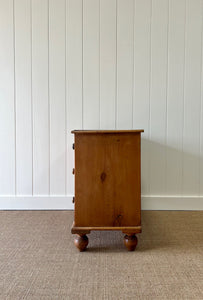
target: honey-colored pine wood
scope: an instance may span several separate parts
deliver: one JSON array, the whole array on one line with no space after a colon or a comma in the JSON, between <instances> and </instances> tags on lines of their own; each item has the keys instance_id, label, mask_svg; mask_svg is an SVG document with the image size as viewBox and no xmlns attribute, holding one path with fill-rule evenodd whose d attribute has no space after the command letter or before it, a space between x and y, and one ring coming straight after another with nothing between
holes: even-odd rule
<instances>
[{"instance_id":1,"label":"honey-colored pine wood","mask_svg":"<svg viewBox=\"0 0 203 300\"><path fill-rule=\"evenodd\" d=\"M121 131L109 130L98 130L86 131L82 130L78 131L73 131L75 138L75 169L74 173L75 179L75 208L74 223L72 227L72 233L84 234L88 233L92 230L120 230L130 236L134 236L137 233L141 232L141 200L140 153L140 142L142 130L125 130ZM131 243L135 242L135 237L134 239Z\"/></svg>"},{"instance_id":2,"label":"honey-colored pine wood","mask_svg":"<svg viewBox=\"0 0 203 300\"><path fill-rule=\"evenodd\" d=\"M79 134L96 134L94 133L101 134L105 134L103 133L107 134L110 133L110 134L114 133L112 134L130 133L140 133L145 131L143 129L139 129L137 130L74 130L70 133Z\"/></svg>"}]
</instances>

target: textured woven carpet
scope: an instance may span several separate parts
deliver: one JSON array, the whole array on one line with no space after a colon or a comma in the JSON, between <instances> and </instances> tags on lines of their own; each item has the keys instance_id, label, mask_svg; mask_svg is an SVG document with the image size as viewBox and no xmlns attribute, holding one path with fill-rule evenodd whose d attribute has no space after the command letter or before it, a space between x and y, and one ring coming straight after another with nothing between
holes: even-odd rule
<instances>
[{"instance_id":1,"label":"textured woven carpet","mask_svg":"<svg viewBox=\"0 0 203 300\"><path fill-rule=\"evenodd\" d=\"M49 300L56 299L93 299L97 300L104 299L179 299L203 299L203 212L187 212L143 211L142 216L143 233L138 236L138 245L135 252L127 252L123 244L123 234L119 232L92 232L89 236L89 243L88 250L82 253L78 252L73 243L73 237L70 233L70 229L73 219L73 211L0 211L0 300L15 299L45 299Z\"/></svg>"}]
</instances>

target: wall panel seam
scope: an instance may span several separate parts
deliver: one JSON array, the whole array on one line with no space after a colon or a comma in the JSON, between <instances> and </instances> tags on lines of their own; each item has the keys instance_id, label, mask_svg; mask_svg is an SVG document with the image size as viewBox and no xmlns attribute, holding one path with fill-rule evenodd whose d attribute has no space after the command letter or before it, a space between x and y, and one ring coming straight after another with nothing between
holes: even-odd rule
<instances>
[{"instance_id":1,"label":"wall panel seam","mask_svg":"<svg viewBox=\"0 0 203 300\"><path fill-rule=\"evenodd\" d=\"M118 57L117 51L118 45L118 16L117 18L118 12L118 0L116 0L116 51L115 68L115 129L117 129L117 101L118 89L117 91L118 77L117 67Z\"/></svg>"},{"instance_id":2,"label":"wall panel seam","mask_svg":"<svg viewBox=\"0 0 203 300\"><path fill-rule=\"evenodd\" d=\"M166 173L165 180L165 192L167 189L167 178L168 180L167 173L167 155L168 137L168 95L169 77L169 31L170 13L170 8L169 1L171 0L168 0L168 14L167 31L167 51L166 49L167 54L166 71L166 110L165 115L166 113L165 130L165 147L166 145L165 154L165 175Z\"/></svg>"},{"instance_id":3,"label":"wall panel seam","mask_svg":"<svg viewBox=\"0 0 203 300\"><path fill-rule=\"evenodd\" d=\"M14 153L15 168L14 172L15 180L15 196L17 193L17 160L16 149L17 147L16 142L17 144L16 137L16 69L15 64L16 66L15 49L15 0L13 0L13 46L14 64L13 76L14 82L14 142L15 146Z\"/></svg>"},{"instance_id":4,"label":"wall panel seam","mask_svg":"<svg viewBox=\"0 0 203 300\"><path fill-rule=\"evenodd\" d=\"M82 0L82 129L84 129L84 27L83 29L84 25L84 0Z\"/></svg>"},{"instance_id":5,"label":"wall panel seam","mask_svg":"<svg viewBox=\"0 0 203 300\"><path fill-rule=\"evenodd\" d=\"M150 2L150 47L149 51L150 59L149 65L150 63L149 70L149 107L148 124L148 133L149 141L151 141L151 97L152 79L152 20L153 8L153 4L152 0ZM151 189L150 178L150 174L149 176L151 169L151 158L149 154L149 158L148 163L149 163L148 170L148 180L149 184L148 186L149 194ZM150 150L149 148L149 152L150 154Z\"/></svg>"},{"instance_id":6,"label":"wall panel seam","mask_svg":"<svg viewBox=\"0 0 203 300\"><path fill-rule=\"evenodd\" d=\"M99 22L98 20L99 24L99 53L98 58L99 56L99 63L98 61L99 68L98 66L99 70L99 127L101 130L101 97L100 93L101 77L100 79L101 75L100 73L101 69L100 67L101 63L101 58L100 60L101 54L101 48L100 50L101 44L101 36L100 32L101 28L101 11L100 7L101 3L101 0L99 0L99 8L98 6L99 12Z\"/></svg>"},{"instance_id":7,"label":"wall panel seam","mask_svg":"<svg viewBox=\"0 0 203 300\"><path fill-rule=\"evenodd\" d=\"M33 45L32 27L32 0L30 0L30 50L31 66L30 70L31 72L30 77L31 75L30 81L31 79L31 86L30 84L31 90L31 131L32 135L31 140L32 156L31 160L32 159L31 165L32 163L31 169L32 167L32 195L34 194L33 189L33 174L34 170L33 155L34 148L33 141L33 137L34 131L33 133L34 128L33 123L33 73L33 69L32 65L33 61L33 56L32 49Z\"/></svg>"},{"instance_id":8,"label":"wall panel seam","mask_svg":"<svg viewBox=\"0 0 203 300\"><path fill-rule=\"evenodd\" d=\"M186 46L187 34L186 30L187 20L187 0L185 2L185 15L184 32L184 58L183 75L183 102L182 119L182 142L181 165L182 169L181 184L180 192L181 190L181 195L183 195L183 179L184 161L184 154L183 150L184 146L184 130L185 114L184 116L185 110L185 89L186 71L186 67L185 69L186 61Z\"/></svg>"},{"instance_id":9,"label":"wall panel seam","mask_svg":"<svg viewBox=\"0 0 203 300\"><path fill-rule=\"evenodd\" d=\"M132 130L134 127L134 112L133 114L134 110L134 83L135 63L135 57L134 59L135 53L135 17L136 1L134 0L133 3L133 45L132 43L133 51L133 60L132 65L133 63L132 74L132 111L131 115L132 121Z\"/></svg>"},{"instance_id":10,"label":"wall panel seam","mask_svg":"<svg viewBox=\"0 0 203 300\"><path fill-rule=\"evenodd\" d=\"M48 162L49 160L49 168L48 172L49 176L49 184L48 182L49 195L51 194L50 177L50 169L51 171L50 162L51 164L50 157L50 153L51 149L50 144L51 139L50 124L50 78L49 74L50 66L50 40L49 42L50 36L50 5L49 0L47 0L48 14L48 30L47 35L48 33L48 40L47 38L48 44L48 78L48 142L49 154L48 152L49 157Z\"/></svg>"},{"instance_id":11,"label":"wall panel seam","mask_svg":"<svg viewBox=\"0 0 203 300\"><path fill-rule=\"evenodd\" d=\"M67 194L67 86L67 51L67 29L66 31L67 23L67 0L63 0L65 1L64 5L65 3L65 88L64 86L65 92L65 194Z\"/></svg>"},{"instance_id":12,"label":"wall panel seam","mask_svg":"<svg viewBox=\"0 0 203 300\"><path fill-rule=\"evenodd\" d=\"M202 171L201 169L201 159L202 143L201 145L202 137L202 121L203 115L202 117L203 109L203 82L202 84L203 80L203 0L202 3L202 22L201 43L201 66L200 83L200 110L199 129L200 134L199 137L199 196L201 193L201 178L203 169Z\"/></svg>"}]
</instances>

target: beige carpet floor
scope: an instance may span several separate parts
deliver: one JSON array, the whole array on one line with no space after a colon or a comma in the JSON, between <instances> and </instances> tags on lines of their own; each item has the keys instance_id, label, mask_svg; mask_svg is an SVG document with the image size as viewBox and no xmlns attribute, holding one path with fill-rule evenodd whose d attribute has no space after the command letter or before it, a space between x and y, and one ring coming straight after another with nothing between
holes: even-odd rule
<instances>
[{"instance_id":1,"label":"beige carpet floor","mask_svg":"<svg viewBox=\"0 0 203 300\"><path fill-rule=\"evenodd\" d=\"M138 235L138 245L135 252L128 252L123 245L123 234L119 232L92 232L89 236L89 246L86 252L80 253L73 244L73 237L70 233L70 229L73 219L73 211L0 211L0 300L11 299L15 300L22 299L50 300L55 299L93 299L97 300L104 299L179 299L203 299L203 212L144 211L142 215L143 234Z\"/></svg>"}]
</instances>

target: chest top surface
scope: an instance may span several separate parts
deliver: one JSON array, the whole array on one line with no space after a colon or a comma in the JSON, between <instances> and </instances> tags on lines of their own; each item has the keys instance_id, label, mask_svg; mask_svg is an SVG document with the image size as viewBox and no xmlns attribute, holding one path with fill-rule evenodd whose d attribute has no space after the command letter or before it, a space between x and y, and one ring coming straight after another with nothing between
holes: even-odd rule
<instances>
[{"instance_id":1,"label":"chest top surface","mask_svg":"<svg viewBox=\"0 0 203 300\"><path fill-rule=\"evenodd\" d=\"M135 130L72 130L71 133L78 134L106 134L111 133L115 134L128 133L140 133L145 131L142 129L137 129Z\"/></svg>"}]
</instances>

